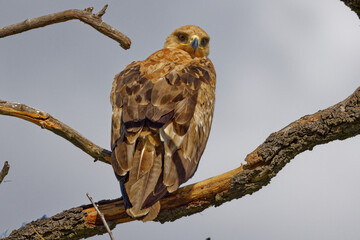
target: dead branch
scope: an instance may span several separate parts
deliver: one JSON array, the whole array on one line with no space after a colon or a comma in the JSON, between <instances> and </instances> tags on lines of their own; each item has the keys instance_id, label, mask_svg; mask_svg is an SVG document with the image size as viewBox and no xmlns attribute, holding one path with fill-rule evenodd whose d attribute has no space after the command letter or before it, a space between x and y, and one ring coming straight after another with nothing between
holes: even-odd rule
<instances>
[{"instance_id":1,"label":"dead branch","mask_svg":"<svg viewBox=\"0 0 360 240\"><path fill-rule=\"evenodd\" d=\"M96 145L76 131L70 127L56 119L49 114L37 109L27 106L23 104L0 100L0 114L7 115L20 118L38 125L42 128L46 129L64 138L69 141L82 150L91 156L95 159L109 164L110 160L111 152L107 150Z\"/></svg>"},{"instance_id":2,"label":"dead branch","mask_svg":"<svg viewBox=\"0 0 360 240\"><path fill-rule=\"evenodd\" d=\"M101 17L104 15L108 5L105 5L104 8L95 14L92 13L93 7L90 7L83 10L76 9L72 9L56 13L45 15L40 17L27 19L22 22L0 28L0 38L1 38L16 34L33 29L43 27L49 25L67 21L77 19L91 26L101 33L107 36L120 43L120 46L125 49L129 49L131 44L131 40L125 35L116 29L112 27L106 23L102 21Z\"/></svg>"},{"instance_id":3,"label":"dead branch","mask_svg":"<svg viewBox=\"0 0 360 240\"><path fill-rule=\"evenodd\" d=\"M353 11L357 14L360 19L360 0L340 0L346 5Z\"/></svg>"},{"instance_id":4,"label":"dead branch","mask_svg":"<svg viewBox=\"0 0 360 240\"><path fill-rule=\"evenodd\" d=\"M10 164L9 166L8 161L6 161L5 160L4 165L1 171L0 172L0 185L8 173L10 168Z\"/></svg>"},{"instance_id":5,"label":"dead branch","mask_svg":"<svg viewBox=\"0 0 360 240\"><path fill-rule=\"evenodd\" d=\"M307 150L311 150L317 145L324 144L336 140L343 140L360 134L360 86L353 94L343 101L331 107L303 117L295 121L279 131L271 134L263 143L246 157L246 164L226 173L211 178L182 188L175 192L164 197L161 201L161 210L159 216L154 220L162 222L173 221L179 218L200 212L211 206L218 206L225 202L240 198L248 194L252 194L268 184L273 177L288 163L297 155ZM106 232L100 217L92 205L86 205L62 212L50 218L38 220L31 223L45 239L54 239L62 237L68 239L79 239ZM97 204L100 211L104 214L106 221L110 224L110 228L114 228L116 224L133 221L126 213L121 199L102 201ZM7 239L36 239L34 232L28 224L18 230L14 230ZM62 226L64 219L66 219L66 226ZM69 223L73 228L67 228Z\"/></svg>"}]
</instances>

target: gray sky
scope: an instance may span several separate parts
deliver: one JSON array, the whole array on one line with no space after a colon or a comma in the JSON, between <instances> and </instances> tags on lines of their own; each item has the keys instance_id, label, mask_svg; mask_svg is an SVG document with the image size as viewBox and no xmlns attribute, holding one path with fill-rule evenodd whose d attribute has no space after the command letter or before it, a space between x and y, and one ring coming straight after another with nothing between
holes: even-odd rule
<instances>
[{"instance_id":1,"label":"gray sky","mask_svg":"<svg viewBox=\"0 0 360 240\"><path fill-rule=\"evenodd\" d=\"M124 51L116 42L78 21L67 22L0 39L0 99L24 103L47 112L72 127L97 144L109 149L111 108L109 98L113 76L134 60L143 60L153 52L161 48L166 37L177 27L188 24L200 25L211 37L211 57L217 72L217 94L215 115L208 145L197 172L190 183L202 180L235 168L271 133L279 130L298 118L330 106L344 99L359 87L360 71L360 20L340 0L294 1L281 0L235 1L96 1L0 0L0 27L35 17L68 9L94 6L97 13L107 2L110 6L102 19L131 38L131 50ZM279 173L269 185L254 194L170 223L136 222L118 225L113 231L116 239L140 239L145 236L151 239L224 239L328 239L357 239L360 235L360 204L359 174L360 136L319 146L298 156ZM0 166L7 160L12 165L6 182L0 185L0 234L20 227L23 222L28 222L44 215L51 216L63 210L89 203L85 193L89 191L95 201L120 197L119 187L110 166L100 163L93 163L90 157L63 139L33 124L12 117L0 116ZM92 239L108 239L107 235L92 237Z\"/></svg>"}]
</instances>

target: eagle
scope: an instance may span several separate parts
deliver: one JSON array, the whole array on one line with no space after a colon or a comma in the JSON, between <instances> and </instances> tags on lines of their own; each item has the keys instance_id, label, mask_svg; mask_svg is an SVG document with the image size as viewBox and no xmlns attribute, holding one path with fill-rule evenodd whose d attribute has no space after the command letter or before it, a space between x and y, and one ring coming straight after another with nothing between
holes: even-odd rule
<instances>
[{"instance_id":1,"label":"eagle","mask_svg":"<svg viewBox=\"0 0 360 240\"><path fill-rule=\"evenodd\" d=\"M120 183L120 187L126 211L129 216L146 221L155 219L160 211L160 204L159 200L167 194L173 192L194 175L206 145L209 136L214 110L216 75L214 67L208 56L210 38L204 30L194 25L187 25L178 28L167 37L163 49L155 52L143 61L136 61L126 66L124 70L115 76L110 96L112 108L111 147L111 163L116 176Z\"/></svg>"}]
</instances>

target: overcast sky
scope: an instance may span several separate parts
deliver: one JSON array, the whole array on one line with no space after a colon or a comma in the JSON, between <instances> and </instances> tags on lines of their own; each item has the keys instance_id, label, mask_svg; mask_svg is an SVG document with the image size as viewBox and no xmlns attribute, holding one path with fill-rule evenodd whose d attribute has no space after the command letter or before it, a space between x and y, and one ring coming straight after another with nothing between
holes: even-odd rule
<instances>
[{"instance_id":1,"label":"overcast sky","mask_svg":"<svg viewBox=\"0 0 360 240\"><path fill-rule=\"evenodd\" d=\"M208 144L197 171L190 184L238 167L247 155L265 140L267 136L303 116L328 107L344 99L360 86L360 22L356 15L339 0L320 0L196 1L192 0L174 1L98 1L0 0L0 27L43 15L68 9L83 9L93 5L97 13L107 2L110 6L102 19L131 38L131 49L125 51L114 41L79 21L70 21L0 39L0 99L23 103L47 112L78 131L97 144L109 150L111 110L109 96L114 75L132 61L144 59L163 46L166 37L177 27L188 24L200 25L211 37L210 55L217 72L217 91L214 121ZM360 235L360 173L360 136L319 146L296 157L265 187L252 195L226 203L216 208L212 207L198 214L166 224L134 222L119 225L112 231L117 239L186 239L203 240L209 236L213 240L249 239L253 240L272 239L276 240L289 239L357 239ZM118 183L110 166L100 162L93 163L91 157L60 137L31 123L16 118L0 115L0 167L7 160L12 166L5 182L0 185L0 236L44 215L51 216L66 209L89 203L85 193L89 192L95 200L119 198L120 194ZM108 239L107 234L90 239Z\"/></svg>"}]
</instances>

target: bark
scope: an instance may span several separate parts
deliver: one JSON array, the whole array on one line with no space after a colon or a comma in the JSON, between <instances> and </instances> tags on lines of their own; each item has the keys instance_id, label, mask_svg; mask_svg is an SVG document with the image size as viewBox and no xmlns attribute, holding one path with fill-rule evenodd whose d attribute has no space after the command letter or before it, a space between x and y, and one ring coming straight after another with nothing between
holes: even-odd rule
<instances>
[{"instance_id":1,"label":"bark","mask_svg":"<svg viewBox=\"0 0 360 240\"><path fill-rule=\"evenodd\" d=\"M346 5L353 11L358 15L358 16L360 20L360 0L340 0Z\"/></svg>"},{"instance_id":2,"label":"bark","mask_svg":"<svg viewBox=\"0 0 360 240\"><path fill-rule=\"evenodd\" d=\"M263 143L246 157L246 164L226 173L211 178L182 188L171 194L166 195L161 201L161 210L159 216L154 220L162 223L171 221L200 212L211 206L219 206L225 202L240 198L248 194L252 194L268 184L273 177L288 163L297 155L307 150L312 150L314 146L327 143L331 141L346 139L360 134L360 86L353 94L343 101L331 107L303 117L295 121L279 131L271 134ZM46 239L79 239L106 232L100 217L92 205L86 205L65 211L53 217L35 221L17 230L13 231L7 239L36 239L37 237L30 224ZM117 224L133 221L126 213L121 199L101 201L97 204L99 209L104 215L111 229Z\"/></svg>"},{"instance_id":3,"label":"bark","mask_svg":"<svg viewBox=\"0 0 360 240\"><path fill-rule=\"evenodd\" d=\"M1 171L0 172L0 185L8 173L10 168L10 166L7 160L6 162L5 160L4 165Z\"/></svg>"},{"instance_id":4,"label":"bark","mask_svg":"<svg viewBox=\"0 0 360 240\"><path fill-rule=\"evenodd\" d=\"M108 5L104 5L106 6L96 14L92 14L93 7L90 7L83 10L73 9L47 15L35 18L27 19L25 21L1 28L0 29L0 38L1 38L16 34L33 29L42 27L53 24L67 21L77 19L91 26L101 33L107 36L120 43L120 46L125 49L130 49L131 42L129 38L121 32L102 21L101 17L104 15Z\"/></svg>"},{"instance_id":5,"label":"bark","mask_svg":"<svg viewBox=\"0 0 360 240\"><path fill-rule=\"evenodd\" d=\"M46 218L34 221L21 228L18 230L14 230L9 237L3 239L12 239L16 240L29 239L39 239L39 236L35 233L34 229L45 239L80 239L99 234L105 233L106 229L103 227L89 227L85 225L83 219L85 214L82 211L82 207L77 207L62 212L50 218Z\"/></svg>"}]
</instances>

